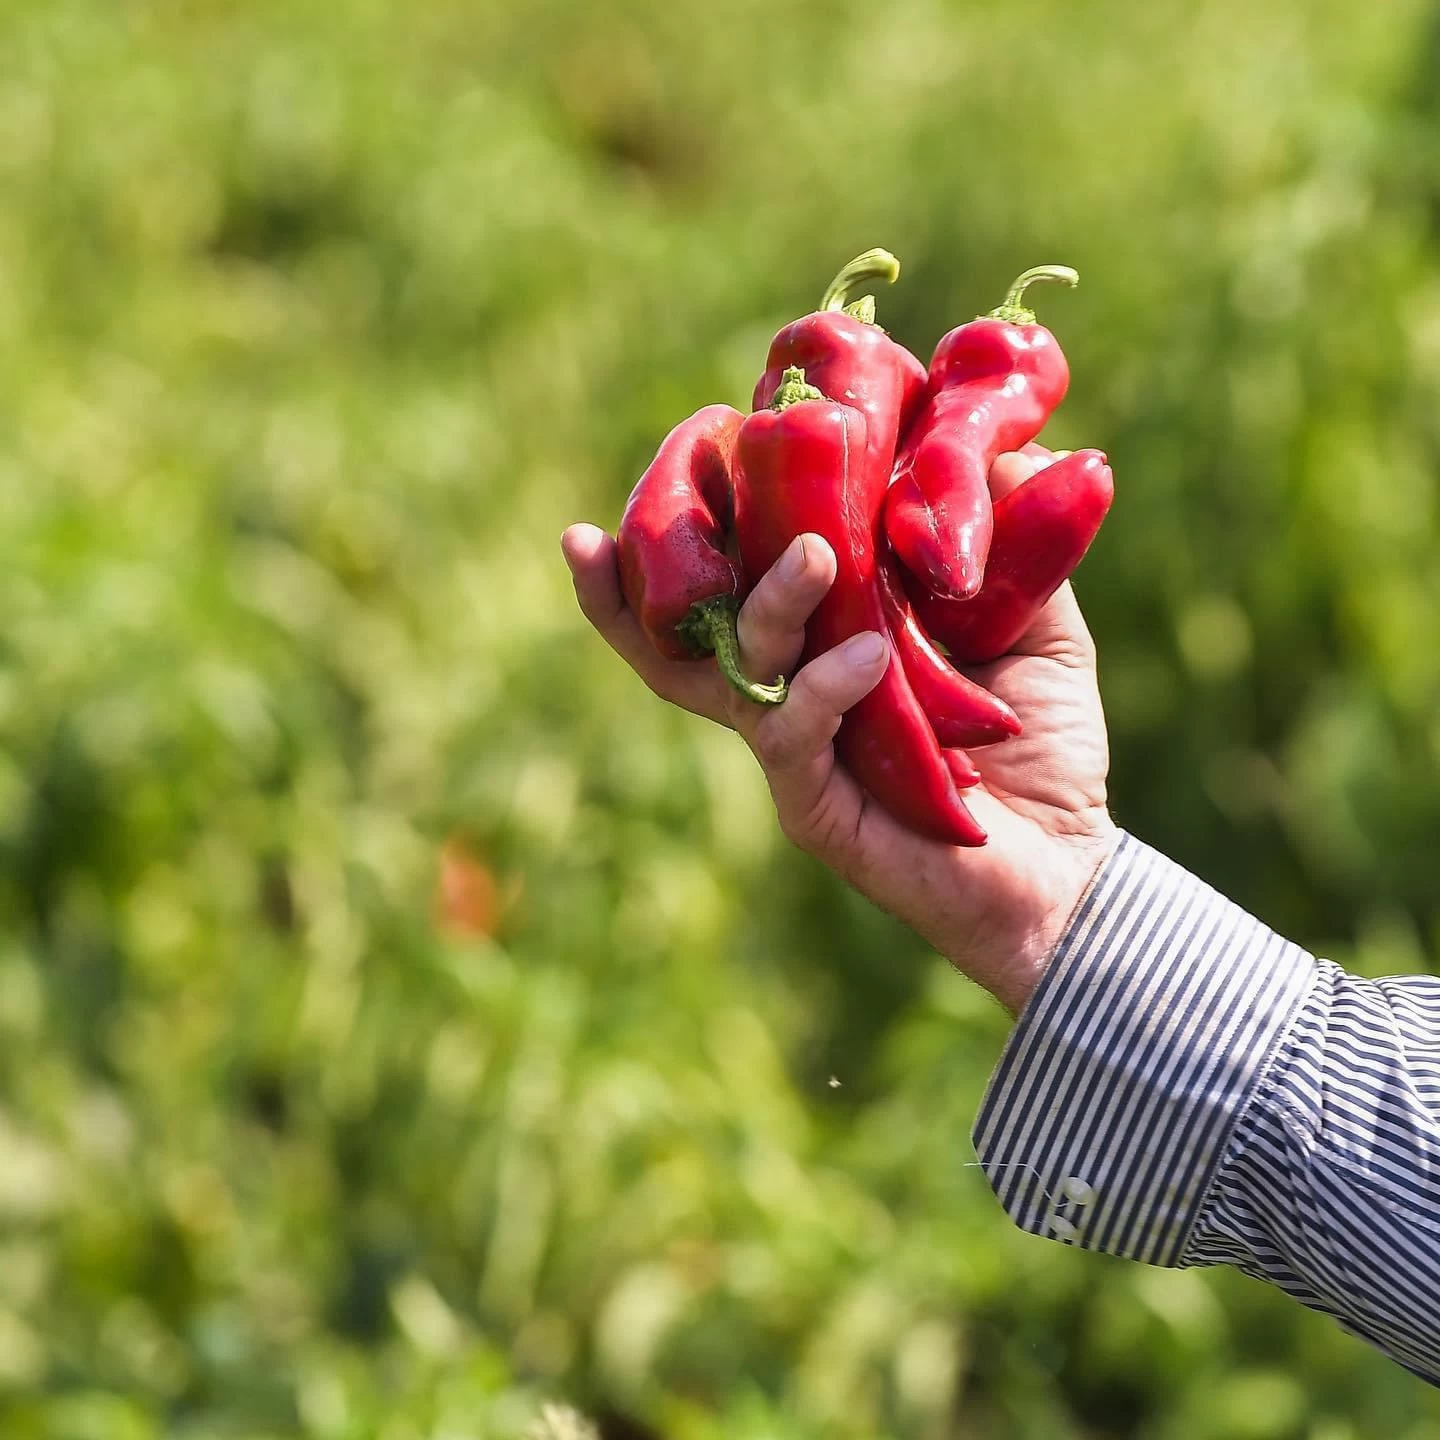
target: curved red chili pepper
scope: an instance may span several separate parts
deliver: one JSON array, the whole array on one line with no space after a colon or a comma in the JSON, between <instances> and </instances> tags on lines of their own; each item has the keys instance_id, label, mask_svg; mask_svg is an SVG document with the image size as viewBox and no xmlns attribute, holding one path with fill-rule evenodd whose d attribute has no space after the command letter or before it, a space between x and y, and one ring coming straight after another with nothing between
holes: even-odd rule
<instances>
[{"instance_id":1,"label":"curved red chili pepper","mask_svg":"<svg viewBox=\"0 0 1440 1440\"><path fill-rule=\"evenodd\" d=\"M825 293L818 311L792 322L776 335L753 397L757 412L771 405L787 370L802 369L806 382L827 397L862 412L867 423L863 470L866 495L882 497L888 487L898 438L923 403L928 378L922 363L875 324L875 301L868 295L846 304L853 287L872 280L895 281L900 269L898 260L884 249L871 249L843 266ZM882 588L892 643L913 689L942 746L987 745L1019 733L1021 724L1009 706L950 667L914 618L898 577L890 573ZM882 581L892 569L887 558L881 559Z\"/></svg>"},{"instance_id":2,"label":"curved red chili pepper","mask_svg":"<svg viewBox=\"0 0 1440 1440\"><path fill-rule=\"evenodd\" d=\"M740 667L736 619L744 587L742 570L726 551L727 532L733 516L733 460L743 414L728 405L707 406L672 430L632 491L617 532L620 581L628 605L659 652L670 659L698 659L713 653L725 678L741 693L757 703L778 704L787 693L783 678L770 687L746 679Z\"/></svg>"},{"instance_id":3,"label":"curved red chili pepper","mask_svg":"<svg viewBox=\"0 0 1440 1440\"><path fill-rule=\"evenodd\" d=\"M1066 267L1044 266L1024 272L1011 288L1003 304L987 315L951 331L941 339L932 358L926 402L897 458L884 519L889 540L904 565L933 591L961 599L973 597L980 589L993 532L987 473L998 455L1033 441L1066 392L1070 373L1060 346L1022 302L1024 290L1039 279L1077 284L1076 273Z\"/></svg>"},{"instance_id":4,"label":"curved red chili pepper","mask_svg":"<svg viewBox=\"0 0 1440 1440\"><path fill-rule=\"evenodd\" d=\"M979 784L981 776L967 752L962 748L949 748L942 751L945 763L957 788L963 790Z\"/></svg>"},{"instance_id":5,"label":"curved red chili pepper","mask_svg":"<svg viewBox=\"0 0 1440 1440\"><path fill-rule=\"evenodd\" d=\"M982 590L966 602L933 595L912 577L906 584L916 612L959 664L982 664L1009 652L1034 621L1036 615L1083 558L1109 510L1113 497L1113 476L1104 454L1094 450L1078 451L1045 467L994 504L994 535Z\"/></svg>"},{"instance_id":6,"label":"curved red chili pepper","mask_svg":"<svg viewBox=\"0 0 1440 1440\"><path fill-rule=\"evenodd\" d=\"M784 379L771 408L749 415L740 428L736 472L736 530L742 562L749 573L761 573L774 563L799 532L820 534L835 551L838 576L808 622L803 661L865 630L888 631L877 566L883 488L865 482L866 422L862 412L824 397L796 369ZM902 666L892 659L878 685L844 716L836 738L837 755L874 800L916 831L954 845L983 845L986 835L965 807L956 778L974 771L967 758L952 759L940 747Z\"/></svg>"},{"instance_id":7,"label":"curved red chili pepper","mask_svg":"<svg viewBox=\"0 0 1440 1440\"><path fill-rule=\"evenodd\" d=\"M878 578L892 640L910 685L941 747L981 748L1019 734L1023 726L1014 712L1005 702L955 669L937 649L906 594L896 562L888 554L879 561Z\"/></svg>"}]
</instances>

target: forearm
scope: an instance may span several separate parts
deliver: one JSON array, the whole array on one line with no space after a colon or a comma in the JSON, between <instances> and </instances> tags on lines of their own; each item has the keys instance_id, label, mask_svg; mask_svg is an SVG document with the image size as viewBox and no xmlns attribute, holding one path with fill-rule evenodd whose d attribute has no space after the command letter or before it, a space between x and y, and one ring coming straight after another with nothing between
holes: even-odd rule
<instances>
[{"instance_id":1,"label":"forearm","mask_svg":"<svg viewBox=\"0 0 1440 1440\"><path fill-rule=\"evenodd\" d=\"M1083 902L1012 1036L976 1123L975 1145L997 1195L1016 1224L1037 1234L1162 1265L1235 1264L1335 1317L1429 1379L1440 1376L1440 1120L1433 1105L1440 1068L1416 1052L1440 1044L1440 985L1426 976L1379 983L1355 979L1288 942L1128 835Z\"/></svg>"}]
</instances>

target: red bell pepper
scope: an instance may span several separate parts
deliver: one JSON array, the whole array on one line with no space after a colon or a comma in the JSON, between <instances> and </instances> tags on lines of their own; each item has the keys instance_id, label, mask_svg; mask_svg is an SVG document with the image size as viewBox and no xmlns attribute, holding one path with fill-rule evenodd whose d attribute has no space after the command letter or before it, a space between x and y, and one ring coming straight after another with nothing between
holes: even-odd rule
<instances>
[{"instance_id":1,"label":"red bell pepper","mask_svg":"<svg viewBox=\"0 0 1440 1440\"><path fill-rule=\"evenodd\" d=\"M916 611L958 664L982 664L1009 652L1031 625L1039 611L1080 562L1097 533L1113 499L1113 475L1101 451L1087 450L1072 453L1041 470L994 503L994 535L981 593L966 602L934 595L911 576L906 585Z\"/></svg>"},{"instance_id":2,"label":"red bell pepper","mask_svg":"<svg viewBox=\"0 0 1440 1440\"><path fill-rule=\"evenodd\" d=\"M754 575L769 569L799 532L822 535L836 553L837 578L807 624L804 661L867 629L886 634L889 628L879 571L879 522L885 491L866 470L866 421L863 412L825 397L796 368L784 375L770 408L751 414L740 427L736 473L736 530L743 566ZM848 770L877 802L916 831L951 844L983 845L986 835L965 806L958 785L979 779L966 756L942 750L903 667L892 658L879 684L844 716L836 737L837 754Z\"/></svg>"},{"instance_id":3,"label":"red bell pepper","mask_svg":"<svg viewBox=\"0 0 1440 1440\"><path fill-rule=\"evenodd\" d=\"M1041 279L1076 285L1077 273L1066 267L1044 266L1025 271L1012 286L1003 304L987 315L951 331L938 344L931 363L926 401L897 458L884 521L890 543L907 569L933 591L963 600L979 592L993 532L987 473L997 456L1034 440L1068 389L1069 369L1057 342L1022 302L1025 288Z\"/></svg>"},{"instance_id":4,"label":"red bell pepper","mask_svg":"<svg viewBox=\"0 0 1440 1440\"><path fill-rule=\"evenodd\" d=\"M741 694L758 703L779 704L787 693L783 678L769 686L749 680L741 669L735 622L745 586L740 566L727 552L727 536L733 517L733 463L742 414L728 405L707 406L672 430L631 493L617 532L620 581L628 605L659 652L670 659L698 659L713 653L722 674Z\"/></svg>"}]
</instances>

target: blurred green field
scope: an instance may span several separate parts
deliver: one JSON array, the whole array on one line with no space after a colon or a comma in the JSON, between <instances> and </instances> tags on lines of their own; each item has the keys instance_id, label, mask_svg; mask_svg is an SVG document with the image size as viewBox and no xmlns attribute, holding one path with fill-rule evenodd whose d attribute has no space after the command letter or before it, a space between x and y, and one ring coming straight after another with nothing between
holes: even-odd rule
<instances>
[{"instance_id":1,"label":"blurred green field","mask_svg":"<svg viewBox=\"0 0 1440 1440\"><path fill-rule=\"evenodd\" d=\"M1370 975L1429 968L1440 954L1440 265L1440 8L1420 0L1131 0L702 5L696 1L8 0L0 14L0 1435L18 1440L464 1440L525 1435L542 1400L566 1400L601 1420L605 1440L1440 1440L1440 1397L1328 1323L1232 1273L1148 1271L1019 1235L970 1164L969 1126L1006 1025L990 1001L783 842L741 743L654 701L580 624L556 542L571 519L612 523L661 435L703 402L745 403L769 338L858 250L884 244L905 262L880 318L921 355L1034 262L1075 264L1082 288L1036 295L1075 372L1051 442L1107 449L1120 494L1076 586L1099 639L1119 819L1294 938ZM434 916L442 854L475 910L466 934Z\"/></svg>"}]
</instances>

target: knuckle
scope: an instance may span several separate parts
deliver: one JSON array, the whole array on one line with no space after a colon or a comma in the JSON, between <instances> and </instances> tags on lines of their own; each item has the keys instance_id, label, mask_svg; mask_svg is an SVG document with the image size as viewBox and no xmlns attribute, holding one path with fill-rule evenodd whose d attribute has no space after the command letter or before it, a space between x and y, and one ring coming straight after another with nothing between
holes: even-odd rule
<instances>
[{"instance_id":1,"label":"knuckle","mask_svg":"<svg viewBox=\"0 0 1440 1440\"><path fill-rule=\"evenodd\" d=\"M792 694L799 689L809 709L833 722L831 733L839 725L842 714L859 698L853 678L843 667L827 656L821 656L800 672L792 684Z\"/></svg>"},{"instance_id":2,"label":"knuckle","mask_svg":"<svg viewBox=\"0 0 1440 1440\"><path fill-rule=\"evenodd\" d=\"M1087 628L1082 624L1066 637L1057 649L1056 658L1068 667L1081 670L1094 668L1097 662L1097 653L1095 643Z\"/></svg>"},{"instance_id":3,"label":"knuckle","mask_svg":"<svg viewBox=\"0 0 1440 1440\"><path fill-rule=\"evenodd\" d=\"M791 817L788 825L782 817L782 832L795 845L833 868L839 869L853 848L857 837L859 816L837 802L834 796L827 792L804 817Z\"/></svg>"},{"instance_id":4,"label":"knuckle","mask_svg":"<svg viewBox=\"0 0 1440 1440\"><path fill-rule=\"evenodd\" d=\"M823 802L811 823L811 829L819 853L827 855L838 855L847 853L854 843L857 829L856 816L844 813L837 805Z\"/></svg>"},{"instance_id":5,"label":"knuckle","mask_svg":"<svg viewBox=\"0 0 1440 1440\"><path fill-rule=\"evenodd\" d=\"M777 811L777 817L782 835L795 848L808 853L814 853L809 834L803 819L784 811Z\"/></svg>"},{"instance_id":6,"label":"knuckle","mask_svg":"<svg viewBox=\"0 0 1440 1440\"><path fill-rule=\"evenodd\" d=\"M796 748L795 737L790 725L781 723L783 717L778 713L765 717L755 728L751 743L755 754L762 767L767 770L783 768L792 761Z\"/></svg>"},{"instance_id":7,"label":"knuckle","mask_svg":"<svg viewBox=\"0 0 1440 1440\"><path fill-rule=\"evenodd\" d=\"M741 606L738 622L742 628L764 627L774 623L778 606L778 598L775 594L772 579L768 574L759 581Z\"/></svg>"},{"instance_id":8,"label":"knuckle","mask_svg":"<svg viewBox=\"0 0 1440 1440\"><path fill-rule=\"evenodd\" d=\"M846 707L845 702L848 698L843 675L837 675L829 664L814 666L807 674L797 679L797 683L802 685L814 708L835 717L837 722Z\"/></svg>"}]
</instances>

